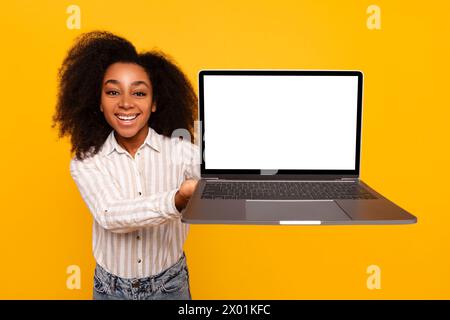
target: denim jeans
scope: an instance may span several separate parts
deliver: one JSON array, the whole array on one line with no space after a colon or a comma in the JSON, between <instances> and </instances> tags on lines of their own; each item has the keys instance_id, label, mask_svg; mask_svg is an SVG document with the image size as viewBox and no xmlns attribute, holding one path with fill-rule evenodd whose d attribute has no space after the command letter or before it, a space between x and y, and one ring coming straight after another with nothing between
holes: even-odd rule
<instances>
[{"instance_id":1,"label":"denim jeans","mask_svg":"<svg viewBox=\"0 0 450 320\"><path fill-rule=\"evenodd\" d=\"M189 284L189 273L187 267L184 251L182 257L172 266L158 274L150 277L129 279L119 277L108 272L97 264L95 269L94 280L93 299L96 300L190 300L191 296Z\"/></svg>"}]
</instances>

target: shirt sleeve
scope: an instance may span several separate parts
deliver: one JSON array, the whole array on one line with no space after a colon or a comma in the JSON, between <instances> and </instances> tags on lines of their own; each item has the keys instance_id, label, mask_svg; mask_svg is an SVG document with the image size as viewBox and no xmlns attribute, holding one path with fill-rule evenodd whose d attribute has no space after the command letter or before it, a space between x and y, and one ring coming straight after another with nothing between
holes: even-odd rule
<instances>
[{"instance_id":1,"label":"shirt sleeve","mask_svg":"<svg viewBox=\"0 0 450 320\"><path fill-rule=\"evenodd\" d=\"M75 182L84 201L87 205L97 223L105 229L118 233L130 232L146 226L160 225L170 219L176 219L180 218L181 214L177 209L175 205L175 195L178 189L168 191L137 198L128 198L124 197L114 178L102 170L93 158L89 158L82 160L78 160L74 158L70 164L70 173Z\"/></svg>"}]
</instances>

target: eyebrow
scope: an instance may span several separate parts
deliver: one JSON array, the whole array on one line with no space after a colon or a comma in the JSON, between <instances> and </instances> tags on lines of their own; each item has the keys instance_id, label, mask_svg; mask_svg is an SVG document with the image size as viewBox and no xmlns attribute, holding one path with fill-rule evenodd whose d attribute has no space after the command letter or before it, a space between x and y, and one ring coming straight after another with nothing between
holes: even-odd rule
<instances>
[{"instance_id":1,"label":"eyebrow","mask_svg":"<svg viewBox=\"0 0 450 320\"><path fill-rule=\"evenodd\" d=\"M136 81L135 81L131 83L131 86L136 86L142 84L143 84L149 88L150 88L148 84L144 81L140 80ZM110 79L106 81L105 81L104 85L108 84L109 83L116 84L120 84L120 81L114 79Z\"/></svg>"}]
</instances>

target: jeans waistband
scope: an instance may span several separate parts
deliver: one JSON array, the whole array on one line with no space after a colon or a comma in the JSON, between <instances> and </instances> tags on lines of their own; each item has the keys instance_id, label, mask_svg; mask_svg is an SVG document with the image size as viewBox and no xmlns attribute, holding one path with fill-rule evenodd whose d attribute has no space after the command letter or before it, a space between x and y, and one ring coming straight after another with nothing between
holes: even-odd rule
<instances>
[{"instance_id":1,"label":"jeans waistband","mask_svg":"<svg viewBox=\"0 0 450 320\"><path fill-rule=\"evenodd\" d=\"M150 286L153 292L156 288L160 286L161 282L166 278L172 277L182 271L183 268L186 268L186 259L184 251L182 255L176 263L167 269L157 274L148 277L140 278L133 278L129 279L120 277L108 272L97 263L95 270L95 277L105 285L111 289L114 290L119 287L123 289L131 290L136 289L141 289L146 290Z\"/></svg>"}]
</instances>

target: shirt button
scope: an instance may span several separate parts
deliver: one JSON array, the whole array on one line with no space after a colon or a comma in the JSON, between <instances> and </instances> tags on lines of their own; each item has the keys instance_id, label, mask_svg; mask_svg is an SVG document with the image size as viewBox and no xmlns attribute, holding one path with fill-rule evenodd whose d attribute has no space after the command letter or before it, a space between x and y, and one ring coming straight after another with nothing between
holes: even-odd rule
<instances>
[{"instance_id":1,"label":"shirt button","mask_svg":"<svg viewBox=\"0 0 450 320\"><path fill-rule=\"evenodd\" d=\"M142 195L141 191L140 193L139 191L139 195Z\"/></svg>"},{"instance_id":2,"label":"shirt button","mask_svg":"<svg viewBox=\"0 0 450 320\"><path fill-rule=\"evenodd\" d=\"M141 263L142 260L140 259L139 258L137 262L140 263Z\"/></svg>"},{"instance_id":3,"label":"shirt button","mask_svg":"<svg viewBox=\"0 0 450 320\"><path fill-rule=\"evenodd\" d=\"M139 235L135 238L138 240L142 239L141 238Z\"/></svg>"}]
</instances>

